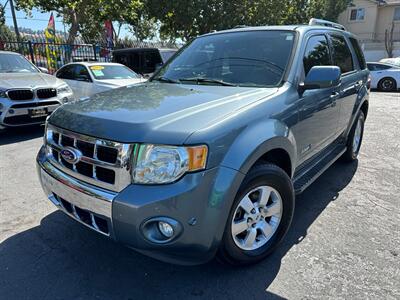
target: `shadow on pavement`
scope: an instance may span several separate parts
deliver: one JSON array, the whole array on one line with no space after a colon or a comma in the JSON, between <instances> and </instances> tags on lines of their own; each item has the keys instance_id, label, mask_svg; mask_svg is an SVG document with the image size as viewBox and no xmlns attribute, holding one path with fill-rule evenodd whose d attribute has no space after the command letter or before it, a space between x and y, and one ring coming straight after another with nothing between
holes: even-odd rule
<instances>
[{"instance_id":1,"label":"shadow on pavement","mask_svg":"<svg viewBox=\"0 0 400 300\"><path fill-rule=\"evenodd\" d=\"M7 128L3 130L0 130L0 146L24 141L41 137L44 135L44 126L42 125L37 125L33 126L28 126L13 128Z\"/></svg>"},{"instance_id":2,"label":"shadow on pavement","mask_svg":"<svg viewBox=\"0 0 400 300\"><path fill-rule=\"evenodd\" d=\"M357 170L357 161L350 165L337 162L331 168L297 199L296 208L292 227L284 241L274 254L257 265L244 268L233 268L221 265L214 261L204 265L192 267L185 267L166 264L141 255L92 232L66 217L60 212L55 212L43 218L40 225L10 237L0 244L0 298L9 299L157 299L161 298L178 299L202 298L209 299L283 299L279 296L268 292L268 288L278 274L282 259L293 246L300 243L306 237L308 229L330 202L336 200L340 191L348 185Z\"/></svg>"}]
</instances>

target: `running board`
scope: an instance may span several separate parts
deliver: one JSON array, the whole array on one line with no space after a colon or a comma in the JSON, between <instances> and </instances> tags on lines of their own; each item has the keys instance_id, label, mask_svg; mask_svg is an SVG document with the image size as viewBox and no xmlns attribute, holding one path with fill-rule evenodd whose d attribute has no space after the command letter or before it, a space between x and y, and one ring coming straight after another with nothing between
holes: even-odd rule
<instances>
[{"instance_id":1,"label":"running board","mask_svg":"<svg viewBox=\"0 0 400 300\"><path fill-rule=\"evenodd\" d=\"M297 195L303 192L307 188L323 173L341 156L345 153L346 149L346 145L340 145L335 148L328 154L322 158L318 161L304 173L294 179L294 186L295 194Z\"/></svg>"}]
</instances>

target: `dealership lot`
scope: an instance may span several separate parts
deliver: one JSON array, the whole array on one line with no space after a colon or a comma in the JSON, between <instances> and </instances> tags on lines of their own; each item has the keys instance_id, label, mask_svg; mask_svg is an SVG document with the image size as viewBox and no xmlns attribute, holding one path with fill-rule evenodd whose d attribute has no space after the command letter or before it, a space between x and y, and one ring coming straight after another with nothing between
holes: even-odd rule
<instances>
[{"instance_id":1,"label":"dealership lot","mask_svg":"<svg viewBox=\"0 0 400 300\"><path fill-rule=\"evenodd\" d=\"M43 128L27 128L0 133L0 299L151 299L166 298L197 299L236 298L257 299L283 298L296 299L319 299L323 297L361 299L371 298L400 299L400 293L400 132L400 93L374 93L370 97L370 107L359 161L350 165L337 162L331 168L297 199L295 215L291 230L281 247L268 259L257 265L245 268L232 268L221 265L214 261L202 266L188 267L169 265L138 254L83 227L56 210L43 194L36 175L35 156L42 142Z\"/></svg>"}]
</instances>

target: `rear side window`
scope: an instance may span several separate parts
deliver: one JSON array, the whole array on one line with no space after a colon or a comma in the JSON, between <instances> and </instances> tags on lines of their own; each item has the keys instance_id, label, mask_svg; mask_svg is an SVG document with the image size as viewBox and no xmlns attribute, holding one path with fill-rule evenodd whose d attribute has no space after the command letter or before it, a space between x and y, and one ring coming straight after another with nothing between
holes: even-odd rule
<instances>
[{"instance_id":1,"label":"rear side window","mask_svg":"<svg viewBox=\"0 0 400 300\"><path fill-rule=\"evenodd\" d=\"M371 71L380 71L389 69L393 68L391 66L380 64L368 64L368 69Z\"/></svg>"},{"instance_id":2,"label":"rear side window","mask_svg":"<svg viewBox=\"0 0 400 300\"><path fill-rule=\"evenodd\" d=\"M308 40L305 52L303 59L303 63L305 72L305 75L307 75L311 68L315 66L325 66L332 65L330 57L330 52L327 39L324 35L316 35L318 36L313 36Z\"/></svg>"},{"instance_id":3,"label":"rear side window","mask_svg":"<svg viewBox=\"0 0 400 300\"><path fill-rule=\"evenodd\" d=\"M362 70L366 68L366 64L364 55L362 50L359 45L358 41L354 38L352 38L350 37L349 39L355 51L360 68Z\"/></svg>"},{"instance_id":4,"label":"rear side window","mask_svg":"<svg viewBox=\"0 0 400 300\"><path fill-rule=\"evenodd\" d=\"M344 74L353 71L354 69L352 54L348 46L346 41L343 36L333 35L332 34L331 38L333 50L333 57L334 65L338 66L341 70L342 74Z\"/></svg>"}]
</instances>

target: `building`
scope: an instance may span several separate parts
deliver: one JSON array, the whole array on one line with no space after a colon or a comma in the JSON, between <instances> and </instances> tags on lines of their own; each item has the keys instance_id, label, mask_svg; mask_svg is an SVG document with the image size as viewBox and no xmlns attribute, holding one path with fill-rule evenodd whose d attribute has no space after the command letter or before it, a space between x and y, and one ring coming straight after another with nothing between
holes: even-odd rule
<instances>
[{"instance_id":1,"label":"building","mask_svg":"<svg viewBox=\"0 0 400 300\"><path fill-rule=\"evenodd\" d=\"M387 56L384 43L386 30L391 30L392 23L394 26L394 32L393 36L394 44L394 56L400 56L400 0L353 0L351 5L345 11L341 13L338 19L338 22L346 27L346 29L358 36L362 44L367 60L378 60Z\"/></svg>"}]
</instances>

